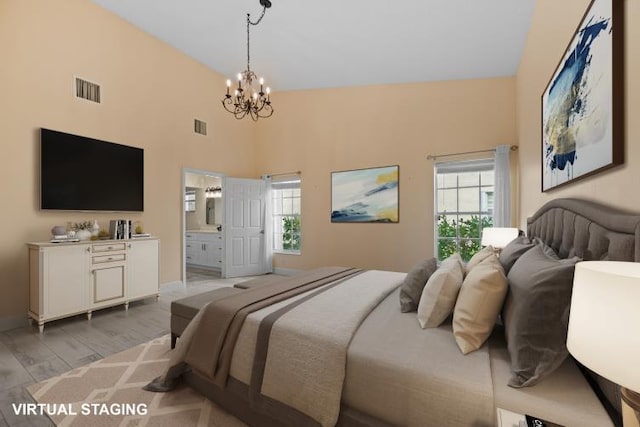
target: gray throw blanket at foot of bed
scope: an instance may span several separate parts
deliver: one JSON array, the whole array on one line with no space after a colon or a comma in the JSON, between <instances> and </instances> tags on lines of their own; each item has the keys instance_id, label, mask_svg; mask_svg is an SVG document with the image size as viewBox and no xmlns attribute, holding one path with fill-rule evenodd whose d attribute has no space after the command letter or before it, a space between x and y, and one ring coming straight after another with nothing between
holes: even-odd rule
<instances>
[{"instance_id":1,"label":"gray throw blanket at foot of bed","mask_svg":"<svg viewBox=\"0 0 640 427\"><path fill-rule=\"evenodd\" d=\"M323 268L267 286L248 290L254 297L242 293L230 296L204 307L195 317L184 332L172 356L167 372L145 388L152 391L167 391L187 364L221 387L225 386L235 343L244 319L250 313L292 297L306 293L279 307L262 321L257 339L250 388L250 399L254 408L260 410L262 396L282 403L307 415L323 426L334 425L338 418L348 344L361 322L399 283L396 275L392 281L382 272L340 268Z\"/></svg>"}]
</instances>

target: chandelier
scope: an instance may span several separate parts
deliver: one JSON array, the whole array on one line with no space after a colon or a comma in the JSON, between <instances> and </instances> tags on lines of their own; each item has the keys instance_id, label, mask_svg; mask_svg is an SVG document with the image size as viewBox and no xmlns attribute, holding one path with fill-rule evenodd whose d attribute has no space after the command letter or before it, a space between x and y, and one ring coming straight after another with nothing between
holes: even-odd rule
<instances>
[{"instance_id":1,"label":"chandelier","mask_svg":"<svg viewBox=\"0 0 640 427\"><path fill-rule=\"evenodd\" d=\"M258 79L256 75L250 68L250 25L255 26L259 24L265 15L266 9L271 7L271 0L260 0L260 3L263 7L262 13L259 19L253 23L250 18L250 14L247 14L247 69L237 75L237 86L232 94L230 93L232 82L228 79L225 97L221 100L225 109L234 115L236 119L241 119L249 115L255 122L260 118L265 118L269 117L273 114L273 110L270 99L270 87L264 87L264 78Z\"/></svg>"}]
</instances>

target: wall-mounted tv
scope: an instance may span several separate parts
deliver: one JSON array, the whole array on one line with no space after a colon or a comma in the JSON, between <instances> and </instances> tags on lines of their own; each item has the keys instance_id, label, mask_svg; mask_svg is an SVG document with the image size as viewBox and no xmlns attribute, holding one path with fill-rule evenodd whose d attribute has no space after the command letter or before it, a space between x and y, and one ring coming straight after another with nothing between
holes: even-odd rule
<instances>
[{"instance_id":1,"label":"wall-mounted tv","mask_svg":"<svg viewBox=\"0 0 640 427\"><path fill-rule=\"evenodd\" d=\"M94 139L42 128L40 142L40 207L44 210L113 211L143 211L144 193L144 149Z\"/></svg>"}]
</instances>

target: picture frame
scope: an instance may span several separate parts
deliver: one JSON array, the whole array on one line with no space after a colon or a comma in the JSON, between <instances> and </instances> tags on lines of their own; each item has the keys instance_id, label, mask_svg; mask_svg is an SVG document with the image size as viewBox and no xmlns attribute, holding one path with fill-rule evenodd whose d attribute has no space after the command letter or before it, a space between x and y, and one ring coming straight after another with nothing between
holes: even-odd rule
<instances>
[{"instance_id":1,"label":"picture frame","mask_svg":"<svg viewBox=\"0 0 640 427\"><path fill-rule=\"evenodd\" d=\"M399 223L399 165L331 172L331 223Z\"/></svg>"},{"instance_id":2,"label":"picture frame","mask_svg":"<svg viewBox=\"0 0 640 427\"><path fill-rule=\"evenodd\" d=\"M541 188L543 192L549 191L624 163L624 88L623 55L624 21L622 0L592 0L542 95Z\"/></svg>"}]
</instances>

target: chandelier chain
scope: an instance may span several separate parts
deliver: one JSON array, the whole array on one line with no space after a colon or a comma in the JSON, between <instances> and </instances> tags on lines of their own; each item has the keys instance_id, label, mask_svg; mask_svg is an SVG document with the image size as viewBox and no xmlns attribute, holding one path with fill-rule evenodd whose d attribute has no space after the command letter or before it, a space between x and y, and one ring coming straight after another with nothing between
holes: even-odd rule
<instances>
[{"instance_id":1,"label":"chandelier chain","mask_svg":"<svg viewBox=\"0 0 640 427\"><path fill-rule=\"evenodd\" d=\"M264 6L260 17L255 22L251 21L249 12L248 14L247 12L247 70L250 70L250 25L257 26L261 21L265 15L267 7L265 6Z\"/></svg>"}]
</instances>

